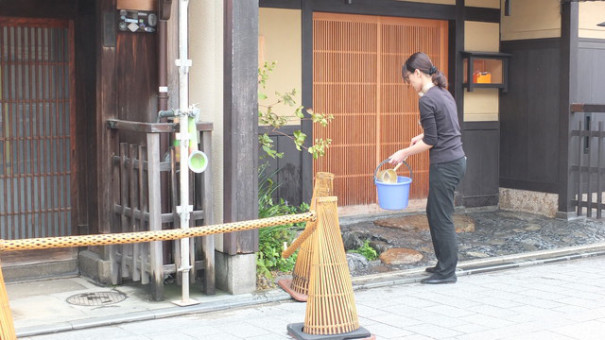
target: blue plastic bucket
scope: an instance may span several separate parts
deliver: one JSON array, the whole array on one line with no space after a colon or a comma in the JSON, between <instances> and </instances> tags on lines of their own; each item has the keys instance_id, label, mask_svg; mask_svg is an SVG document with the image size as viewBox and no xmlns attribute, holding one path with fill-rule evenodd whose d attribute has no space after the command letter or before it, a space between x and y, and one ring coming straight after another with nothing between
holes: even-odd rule
<instances>
[{"instance_id":1,"label":"blue plastic bucket","mask_svg":"<svg viewBox=\"0 0 605 340\"><path fill-rule=\"evenodd\" d=\"M387 210L401 210L407 208L409 199L410 186L412 182L412 173L411 169L407 163L403 162L408 168L410 172L410 177L401 176L397 176L397 183L388 183L380 181L376 176L378 169L389 160L387 159L379 164L375 171L374 178L378 196L378 203L381 208Z\"/></svg>"}]
</instances>

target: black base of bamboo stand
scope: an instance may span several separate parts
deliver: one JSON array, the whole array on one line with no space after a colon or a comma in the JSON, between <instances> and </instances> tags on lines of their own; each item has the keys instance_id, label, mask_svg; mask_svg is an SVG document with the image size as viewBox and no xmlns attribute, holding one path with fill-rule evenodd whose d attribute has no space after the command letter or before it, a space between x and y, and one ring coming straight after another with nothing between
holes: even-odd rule
<instances>
[{"instance_id":1,"label":"black base of bamboo stand","mask_svg":"<svg viewBox=\"0 0 605 340\"><path fill-rule=\"evenodd\" d=\"M338 340L361 339L372 339L373 337L371 333L362 327L354 331L340 334L328 335L314 335L308 334L303 332L304 323L295 323L293 324L289 324L287 327L288 334L296 339L301 340Z\"/></svg>"}]
</instances>

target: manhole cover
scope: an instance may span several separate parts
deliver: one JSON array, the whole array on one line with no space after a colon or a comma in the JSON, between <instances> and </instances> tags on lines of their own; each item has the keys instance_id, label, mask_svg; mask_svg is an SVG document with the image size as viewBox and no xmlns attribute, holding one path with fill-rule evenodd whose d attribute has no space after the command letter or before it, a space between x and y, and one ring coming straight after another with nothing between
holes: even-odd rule
<instances>
[{"instance_id":1,"label":"manhole cover","mask_svg":"<svg viewBox=\"0 0 605 340\"><path fill-rule=\"evenodd\" d=\"M120 302L126 299L126 295L120 292L94 292L92 293L86 293L74 295L66 299L69 304L88 306L97 306L108 305Z\"/></svg>"}]
</instances>

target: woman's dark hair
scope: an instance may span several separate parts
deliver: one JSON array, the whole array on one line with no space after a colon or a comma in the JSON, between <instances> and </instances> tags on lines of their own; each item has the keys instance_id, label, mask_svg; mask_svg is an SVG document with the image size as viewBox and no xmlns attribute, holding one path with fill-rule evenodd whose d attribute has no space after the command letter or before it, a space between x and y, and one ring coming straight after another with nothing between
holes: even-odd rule
<instances>
[{"instance_id":1,"label":"woman's dark hair","mask_svg":"<svg viewBox=\"0 0 605 340\"><path fill-rule=\"evenodd\" d=\"M416 52L408 58L402 67L402 77L407 80L410 73L412 73L417 69L426 74L430 75L432 78L432 82L437 86L443 88L447 88L447 79L444 74L437 69L433 64L428 56L424 53L420 52Z\"/></svg>"}]
</instances>

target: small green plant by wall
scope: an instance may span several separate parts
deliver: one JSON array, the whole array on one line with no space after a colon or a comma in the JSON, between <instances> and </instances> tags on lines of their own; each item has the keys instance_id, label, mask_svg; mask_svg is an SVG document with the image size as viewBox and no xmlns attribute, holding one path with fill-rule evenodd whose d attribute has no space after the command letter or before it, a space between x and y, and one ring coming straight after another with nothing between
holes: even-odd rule
<instances>
[{"instance_id":1,"label":"small green plant by wall","mask_svg":"<svg viewBox=\"0 0 605 340\"><path fill-rule=\"evenodd\" d=\"M357 249L350 250L347 252L352 253L357 253L362 255L370 261L375 260L378 258L378 254L376 250L371 247L369 243L369 240L366 240L363 245L363 246Z\"/></svg>"},{"instance_id":2,"label":"small green plant by wall","mask_svg":"<svg viewBox=\"0 0 605 340\"><path fill-rule=\"evenodd\" d=\"M299 129L295 130L292 136L282 132L281 128L293 120L298 124L302 120L309 119L314 123L326 127L334 117L328 114L315 113L310 109L297 104L295 100L296 93L295 89L282 93L276 92L274 96L269 97L265 92L270 73L276 66L276 62L265 62L258 70L258 98L259 102L258 106L259 124L270 126L271 132L291 139L298 151L306 150L316 159L326 154L332 139L315 139L311 146L305 146L307 135ZM291 244L299 232L303 230L305 223L295 225L291 224L259 229L259 250L257 254L257 288L265 288L274 287L274 276L281 273L288 274L292 272L297 258L298 251L287 259L280 257L285 245ZM309 205L304 203L299 206L292 206L282 199L274 202L273 195L278 186L273 180L275 173L267 173L267 164L262 164L259 168L259 218L301 213L309 210ZM283 154L276 151L272 140L266 132L265 134L259 135L259 143L266 156L274 158L282 158ZM288 112L276 112L277 104L284 104L278 106L291 110Z\"/></svg>"},{"instance_id":3,"label":"small green plant by wall","mask_svg":"<svg viewBox=\"0 0 605 340\"><path fill-rule=\"evenodd\" d=\"M259 229L259 249L256 262L257 266L257 284L259 288L266 288L273 287L274 274L279 273L290 273L293 269L298 255L298 251L287 259L282 258L281 254L284 249L284 242L288 245L295 239L298 233L304 229L306 223L300 223L296 224L289 224ZM276 173L266 173L268 164L264 164L259 167L259 218L264 218L305 212L309 210L309 205L304 203L299 206L294 206L290 205L281 198L277 203L273 199L273 194L277 187L272 178Z\"/></svg>"}]
</instances>

